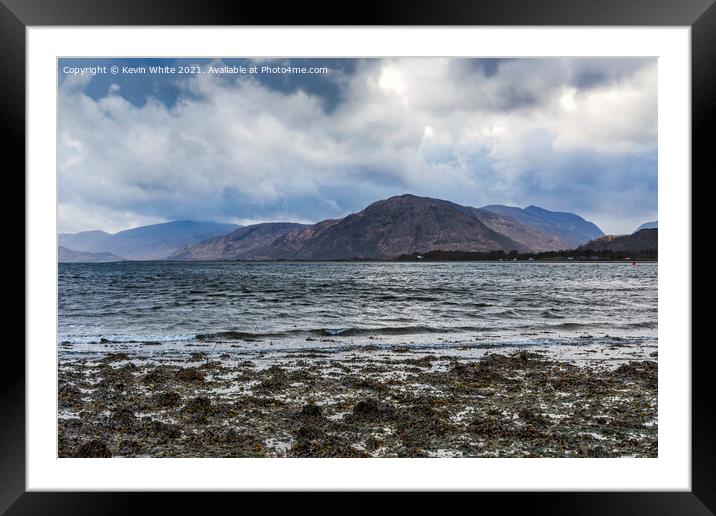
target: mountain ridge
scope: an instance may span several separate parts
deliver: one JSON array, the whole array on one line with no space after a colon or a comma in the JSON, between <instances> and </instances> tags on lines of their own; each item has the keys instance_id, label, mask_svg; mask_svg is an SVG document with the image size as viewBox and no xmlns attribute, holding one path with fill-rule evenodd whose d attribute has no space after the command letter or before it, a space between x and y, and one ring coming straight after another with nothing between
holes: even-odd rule
<instances>
[{"instance_id":1,"label":"mountain ridge","mask_svg":"<svg viewBox=\"0 0 716 516\"><path fill-rule=\"evenodd\" d=\"M286 232L308 227L304 224L279 222L273 223L263 223L240 227L226 235L213 237L193 245L188 245L170 255L167 259L178 260L214 260L218 256L235 256L241 252L254 251L260 257L261 250Z\"/></svg>"},{"instance_id":2,"label":"mountain ridge","mask_svg":"<svg viewBox=\"0 0 716 516\"><path fill-rule=\"evenodd\" d=\"M189 220L177 220L167 222L141 226L124 230L114 233L108 233L101 231L88 231L77 233L62 233L57 236L59 245L81 252L105 252L135 260L151 260L164 259L173 253L187 245L201 242L209 238L229 233L241 226L234 224L211 222L201 222Z\"/></svg>"},{"instance_id":3,"label":"mountain ridge","mask_svg":"<svg viewBox=\"0 0 716 516\"><path fill-rule=\"evenodd\" d=\"M359 211L338 219L327 219L311 225L296 225L292 227L289 223L267 223L241 228L231 233L188 246L170 255L168 259L185 260L284 260L391 259L404 254L437 250L468 251L478 252L498 250L518 252L560 250L569 247L569 242L558 235L533 224L529 225L488 209L460 205L446 200L405 194L376 201ZM603 234L596 226L574 214L552 212L534 207L553 217L568 218L570 222L584 223L596 233ZM550 222L535 215L527 216L542 221L542 225L550 228L559 227L557 222Z\"/></svg>"},{"instance_id":4,"label":"mountain ridge","mask_svg":"<svg viewBox=\"0 0 716 516\"><path fill-rule=\"evenodd\" d=\"M586 243L576 249L579 251L584 251L591 250L597 252L609 251L616 252L654 252L658 251L658 229L643 229L631 234L619 235L606 235Z\"/></svg>"},{"instance_id":5,"label":"mountain ridge","mask_svg":"<svg viewBox=\"0 0 716 516\"><path fill-rule=\"evenodd\" d=\"M635 233L643 229L658 229L658 220L654 220L656 221L652 221L646 222L642 224L633 231L633 233Z\"/></svg>"},{"instance_id":6,"label":"mountain ridge","mask_svg":"<svg viewBox=\"0 0 716 516\"><path fill-rule=\"evenodd\" d=\"M121 257L111 253L101 252L96 252L78 251L62 246L58 246L58 262L63 263L104 263L121 261L125 260Z\"/></svg>"},{"instance_id":7,"label":"mountain ridge","mask_svg":"<svg viewBox=\"0 0 716 516\"><path fill-rule=\"evenodd\" d=\"M509 217L525 225L539 229L555 236L566 242L572 248L604 235L601 229L593 223L586 220L578 215L567 212L556 212L532 205L523 209L517 207L501 205L488 205L481 208Z\"/></svg>"}]
</instances>

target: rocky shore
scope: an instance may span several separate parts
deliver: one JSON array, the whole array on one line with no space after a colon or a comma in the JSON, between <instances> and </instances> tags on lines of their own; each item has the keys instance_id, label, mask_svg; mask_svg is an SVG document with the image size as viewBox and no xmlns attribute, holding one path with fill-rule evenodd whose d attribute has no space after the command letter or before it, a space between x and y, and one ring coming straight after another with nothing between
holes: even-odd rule
<instances>
[{"instance_id":1,"label":"rocky shore","mask_svg":"<svg viewBox=\"0 0 716 516\"><path fill-rule=\"evenodd\" d=\"M60 359L59 376L58 457L658 457L656 351L640 359L609 363L579 364L532 352L487 353L478 358L466 358L458 352L440 355L397 347L389 350L365 347L359 350L338 354L312 349L281 356L259 353L248 355L201 351L192 354L145 356L114 351L90 357Z\"/></svg>"}]
</instances>

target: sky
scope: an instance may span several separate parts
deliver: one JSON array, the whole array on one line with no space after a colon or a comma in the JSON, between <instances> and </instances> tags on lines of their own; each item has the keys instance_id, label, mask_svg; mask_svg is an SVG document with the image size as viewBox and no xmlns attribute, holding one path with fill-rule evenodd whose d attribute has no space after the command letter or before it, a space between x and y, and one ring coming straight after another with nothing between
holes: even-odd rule
<instances>
[{"instance_id":1,"label":"sky","mask_svg":"<svg viewBox=\"0 0 716 516\"><path fill-rule=\"evenodd\" d=\"M60 59L58 65L59 100L58 173L58 229L61 233L98 229L112 232L136 226L179 219L232 222L242 224L272 221L316 222L357 212L376 200L406 193L439 198L470 206L497 204L574 212L596 223L606 234L629 233L643 222L657 219L657 60L653 58L564 58L478 59L452 58L308 59ZM175 67L160 74L152 66Z\"/></svg>"}]
</instances>

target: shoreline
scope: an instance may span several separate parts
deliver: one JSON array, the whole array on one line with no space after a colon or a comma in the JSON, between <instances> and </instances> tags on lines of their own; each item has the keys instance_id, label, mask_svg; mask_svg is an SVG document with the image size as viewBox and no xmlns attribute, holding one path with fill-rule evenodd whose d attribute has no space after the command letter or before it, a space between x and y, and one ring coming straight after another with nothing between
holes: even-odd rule
<instances>
[{"instance_id":1,"label":"shoreline","mask_svg":"<svg viewBox=\"0 0 716 516\"><path fill-rule=\"evenodd\" d=\"M538 350L486 352L478 357L454 348L443 354L403 346L384 349L375 346L335 353L317 347L285 353L249 352L234 354L206 349L176 354L149 356L117 349L84 357L59 356L58 457L593 457L654 457L658 456L657 395L657 351L624 357L620 360L594 358L586 362L556 358Z\"/></svg>"}]
</instances>

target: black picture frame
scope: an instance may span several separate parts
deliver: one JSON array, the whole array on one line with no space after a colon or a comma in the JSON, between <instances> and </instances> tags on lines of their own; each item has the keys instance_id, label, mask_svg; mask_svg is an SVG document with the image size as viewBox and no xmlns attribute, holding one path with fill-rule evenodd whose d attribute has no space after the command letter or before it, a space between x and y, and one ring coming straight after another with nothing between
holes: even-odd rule
<instances>
[{"instance_id":1,"label":"black picture frame","mask_svg":"<svg viewBox=\"0 0 716 516\"><path fill-rule=\"evenodd\" d=\"M355 4L285 3L278 5L267 2L235 0L172 1L152 0L0 0L0 119L5 130L3 162L25 168L25 29L30 26L137 25L520 25L690 26L692 41L692 170L714 171L714 154L707 130L716 113L716 7L713 0L541 0L432 0L419 2L366 0ZM532 513L571 514L716 514L716 450L709 353L710 342L692 347L692 490L688 492L554 493L523 493L481 494L480 505L488 498L504 504L508 497L510 507L524 504ZM182 494L93 493L28 493L25 488L25 353L21 347L7 341L3 351L6 365L0 377L3 421L0 430L0 511L9 514L100 514L146 512L148 499L160 501L165 510L179 503L185 512L196 504L204 513L222 500L190 499ZM356 513L379 506L373 495L352 495L336 507L332 501L324 506L330 512ZM461 495L440 504L441 512L465 501ZM265 507L245 502L256 498L244 495L243 509ZM419 495L412 499L425 508L425 500ZM16 258L7 266L17 267ZM312 513L322 509L312 506Z\"/></svg>"}]
</instances>

